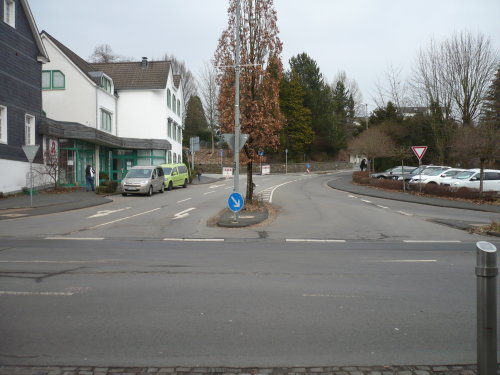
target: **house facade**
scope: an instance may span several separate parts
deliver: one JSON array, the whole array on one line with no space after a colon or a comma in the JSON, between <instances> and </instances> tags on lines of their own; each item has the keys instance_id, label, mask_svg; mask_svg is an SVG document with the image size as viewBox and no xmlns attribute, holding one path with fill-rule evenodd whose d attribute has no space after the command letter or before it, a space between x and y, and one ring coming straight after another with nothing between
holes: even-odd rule
<instances>
[{"instance_id":1,"label":"house facade","mask_svg":"<svg viewBox=\"0 0 500 375\"><path fill-rule=\"evenodd\" d=\"M0 180L0 192L6 193L20 190L24 187L29 186L29 163L22 149L23 145L42 145L42 138L39 134L42 112L41 73L43 64L49 62L49 57L43 45L30 9L26 0L1 0L0 5L0 54L1 58L0 71L0 169L2 173ZM43 151L41 147L35 158L34 163L41 163Z\"/></svg>"},{"instance_id":2,"label":"house facade","mask_svg":"<svg viewBox=\"0 0 500 375\"><path fill-rule=\"evenodd\" d=\"M169 92L179 92L180 88L176 87L170 61L149 62L145 61L108 64L94 64L88 63L45 31L41 35L42 42L52 59L42 70L43 108L47 116L43 120L40 128L46 142L53 148L57 148L63 166L60 177L60 183L71 185L85 184L84 170L87 164L92 164L99 173L99 180L109 179L120 181L132 166L160 164L173 160L182 160L182 121L177 112L169 108L167 97ZM169 130L174 124L179 129L174 138Z\"/></svg>"}]
</instances>

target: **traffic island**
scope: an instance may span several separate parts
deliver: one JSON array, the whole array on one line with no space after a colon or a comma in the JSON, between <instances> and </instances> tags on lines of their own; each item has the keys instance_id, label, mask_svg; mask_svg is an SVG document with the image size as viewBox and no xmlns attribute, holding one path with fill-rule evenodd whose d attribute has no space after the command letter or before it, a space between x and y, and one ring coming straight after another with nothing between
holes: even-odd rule
<instances>
[{"instance_id":1,"label":"traffic island","mask_svg":"<svg viewBox=\"0 0 500 375\"><path fill-rule=\"evenodd\" d=\"M217 226L221 227L230 228L237 228L246 227L254 225L261 223L269 218L269 211L268 207L264 206L260 206L256 207L246 207L238 212L238 218L236 221L234 212L226 208L221 213L217 221Z\"/></svg>"}]
</instances>

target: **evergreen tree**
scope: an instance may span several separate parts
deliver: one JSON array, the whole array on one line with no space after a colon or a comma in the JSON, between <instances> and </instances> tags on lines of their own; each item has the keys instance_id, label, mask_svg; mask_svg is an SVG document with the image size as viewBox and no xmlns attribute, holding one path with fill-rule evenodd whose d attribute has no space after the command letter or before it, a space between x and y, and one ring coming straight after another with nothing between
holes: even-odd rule
<instances>
[{"instance_id":1,"label":"evergreen tree","mask_svg":"<svg viewBox=\"0 0 500 375\"><path fill-rule=\"evenodd\" d=\"M495 77L492 82L487 92L484 105L482 117L482 122L490 122L495 129L500 129L500 67L496 73Z\"/></svg>"},{"instance_id":2,"label":"evergreen tree","mask_svg":"<svg viewBox=\"0 0 500 375\"><path fill-rule=\"evenodd\" d=\"M280 85L280 104L281 110L285 118L285 125L281 134L281 150L288 149L289 159L297 161L301 160L307 146L311 144L314 138L314 133L311 126L312 120L310 110L304 106L304 91L301 85L300 78L296 72L292 72L284 75Z\"/></svg>"},{"instance_id":3,"label":"evergreen tree","mask_svg":"<svg viewBox=\"0 0 500 375\"><path fill-rule=\"evenodd\" d=\"M189 148L189 139L192 137L200 137L200 139L207 141L210 136L210 132L201 100L198 96L191 96L188 103L186 111L186 117L184 125L183 140L183 145Z\"/></svg>"}]
</instances>

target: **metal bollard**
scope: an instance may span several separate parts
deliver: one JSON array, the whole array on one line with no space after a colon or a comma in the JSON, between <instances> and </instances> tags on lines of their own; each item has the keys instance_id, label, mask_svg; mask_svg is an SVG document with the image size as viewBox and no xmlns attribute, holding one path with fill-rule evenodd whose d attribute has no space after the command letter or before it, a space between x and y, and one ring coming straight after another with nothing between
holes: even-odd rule
<instances>
[{"instance_id":1,"label":"metal bollard","mask_svg":"<svg viewBox=\"0 0 500 375\"><path fill-rule=\"evenodd\" d=\"M477 351L478 375L497 375L497 311L496 288L496 280L498 273L496 258L496 246L486 241L480 241L476 243L477 251L477 262L476 266L477 286Z\"/></svg>"}]
</instances>

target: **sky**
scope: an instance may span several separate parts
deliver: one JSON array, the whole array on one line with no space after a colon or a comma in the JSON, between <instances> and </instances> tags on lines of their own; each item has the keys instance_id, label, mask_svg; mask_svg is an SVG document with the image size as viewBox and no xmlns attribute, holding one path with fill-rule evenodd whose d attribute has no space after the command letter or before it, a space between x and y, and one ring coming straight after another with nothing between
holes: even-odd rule
<instances>
[{"instance_id":1,"label":"sky","mask_svg":"<svg viewBox=\"0 0 500 375\"><path fill-rule=\"evenodd\" d=\"M355 80L370 111L374 109L374 98L377 94L377 82L383 84L385 75L391 67L401 71L402 79L410 74L419 49L427 46L431 40L442 41L461 31L479 32L490 38L491 44L496 51L500 51L500 0L273 0L278 16L279 35L283 45L282 61L286 70L290 58L304 52L316 61L325 79L331 83L339 72L344 71L349 79ZM39 31L45 30L84 59L88 59L96 46L109 43L115 54L140 60L143 56L158 59L169 53L184 62L194 75L198 75L213 56L220 36L227 24L228 0L28 0Z\"/></svg>"}]
</instances>

